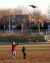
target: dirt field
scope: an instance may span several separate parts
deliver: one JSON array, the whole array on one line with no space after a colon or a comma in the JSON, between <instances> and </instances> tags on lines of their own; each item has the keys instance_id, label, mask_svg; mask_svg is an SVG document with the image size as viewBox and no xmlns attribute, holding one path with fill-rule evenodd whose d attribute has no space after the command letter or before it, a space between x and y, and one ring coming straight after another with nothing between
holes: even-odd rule
<instances>
[{"instance_id":1,"label":"dirt field","mask_svg":"<svg viewBox=\"0 0 50 63\"><path fill-rule=\"evenodd\" d=\"M11 53L11 45L9 46L8 44L7 46L3 45L0 46L0 63L50 63L50 44L34 44L30 45L18 45L17 47L17 51L16 55L17 53L16 58L14 61ZM21 48L23 47L21 46L25 46L26 48L27 55L25 60L23 60Z\"/></svg>"}]
</instances>

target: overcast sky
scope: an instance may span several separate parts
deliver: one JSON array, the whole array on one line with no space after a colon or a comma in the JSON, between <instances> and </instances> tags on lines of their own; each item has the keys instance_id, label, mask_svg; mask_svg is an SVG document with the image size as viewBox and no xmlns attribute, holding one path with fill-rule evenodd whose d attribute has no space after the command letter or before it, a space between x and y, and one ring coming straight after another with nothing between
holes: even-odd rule
<instances>
[{"instance_id":1,"label":"overcast sky","mask_svg":"<svg viewBox=\"0 0 50 63\"><path fill-rule=\"evenodd\" d=\"M37 6L43 13L46 13L49 5L50 5L50 0L0 0L0 8L17 8L17 6L25 6L29 8L30 9L32 9L28 6L32 4Z\"/></svg>"}]
</instances>

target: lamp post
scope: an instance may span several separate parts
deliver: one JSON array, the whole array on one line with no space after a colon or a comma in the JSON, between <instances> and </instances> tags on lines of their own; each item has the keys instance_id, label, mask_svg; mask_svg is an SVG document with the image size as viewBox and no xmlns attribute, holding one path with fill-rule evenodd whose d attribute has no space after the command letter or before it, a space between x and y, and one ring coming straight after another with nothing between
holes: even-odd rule
<instances>
[{"instance_id":1,"label":"lamp post","mask_svg":"<svg viewBox=\"0 0 50 63\"><path fill-rule=\"evenodd\" d=\"M33 5L28 5L34 9L38 7L34 5ZM34 21L35 21L35 20L34 19Z\"/></svg>"},{"instance_id":2,"label":"lamp post","mask_svg":"<svg viewBox=\"0 0 50 63\"><path fill-rule=\"evenodd\" d=\"M41 19L37 19L37 23L38 29L38 33L40 33L40 25ZM33 8L37 8L37 6L32 5L28 5L31 6Z\"/></svg>"}]
</instances>

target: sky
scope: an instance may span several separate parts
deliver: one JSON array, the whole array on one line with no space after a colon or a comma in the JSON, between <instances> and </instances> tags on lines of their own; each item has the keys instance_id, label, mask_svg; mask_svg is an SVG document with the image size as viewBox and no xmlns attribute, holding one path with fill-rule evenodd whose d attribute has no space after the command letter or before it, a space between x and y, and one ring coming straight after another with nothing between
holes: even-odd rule
<instances>
[{"instance_id":1,"label":"sky","mask_svg":"<svg viewBox=\"0 0 50 63\"><path fill-rule=\"evenodd\" d=\"M39 8L42 12L43 13L47 13L47 10L50 5L50 0L0 0L0 8L17 8L19 6L24 6L28 8L34 10L28 5L34 5L38 7L38 10Z\"/></svg>"}]
</instances>

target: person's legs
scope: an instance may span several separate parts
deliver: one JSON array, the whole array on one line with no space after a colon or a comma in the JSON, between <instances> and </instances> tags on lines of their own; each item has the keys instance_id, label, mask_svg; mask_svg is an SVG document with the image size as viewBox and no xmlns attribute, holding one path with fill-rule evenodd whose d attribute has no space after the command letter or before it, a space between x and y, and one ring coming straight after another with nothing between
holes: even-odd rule
<instances>
[{"instance_id":1,"label":"person's legs","mask_svg":"<svg viewBox=\"0 0 50 63\"><path fill-rule=\"evenodd\" d=\"M16 51L13 51L13 57L15 60L16 56Z\"/></svg>"},{"instance_id":2,"label":"person's legs","mask_svg":"<svg viewBox=\"0 0 50 63\"><path fill-rule=\"evenodd\" d=\"M26 59L26 53L23 53L23 59Z\"/></svg>"}]
</instances>

